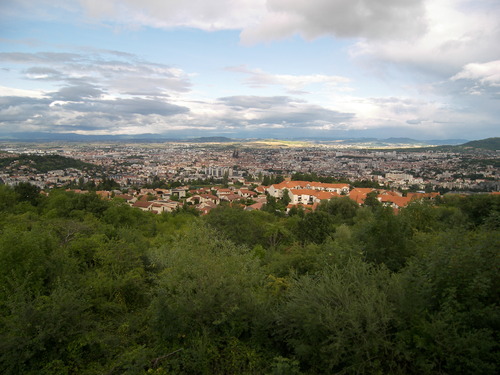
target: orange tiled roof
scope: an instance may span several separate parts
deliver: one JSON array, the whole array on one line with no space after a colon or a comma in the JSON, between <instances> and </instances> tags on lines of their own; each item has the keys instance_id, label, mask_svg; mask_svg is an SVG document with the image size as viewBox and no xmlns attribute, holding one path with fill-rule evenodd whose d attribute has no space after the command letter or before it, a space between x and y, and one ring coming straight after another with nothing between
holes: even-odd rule
<instances>
[{"instance_id":1,"label":"orange tiled roof","mask_svg":"<svg viewBox=\"0 0 500 375\"><path fill-rule=\"evenodd\" d=\"M401 197L402 195L401 193L397 191L383 190L378 190L379 192L379 196L396 196Z\"/></svg>"},{"instance_id":2,"label":"orange tiled roof","mask_svg":"<svg viewBox=\"0 0 500 375\"><path fill-rule=\"evenodd\" d=\"M322 200L326 199L330 199L334 197L338 197L339 195L339 194L335 192L319 191L314 194L318 199Z\"/></svg>"},{"instance_id":3,"label":"orange tiled roof","mask_svg":"<svg viewBox=\"0 0 500 375\"><path fill-rule=\"evenodd\" d=\"M367 194L371 192L376 190L377 189L369 188L355 188L349 193L354 193L352 192Z\"/></svg>"},{"instance_id":4,"label":"orange tiled roof","mask_svg":"<svg viewBox=\"0 0 500 375\"><path fill-rule=\"evenodd\" d=\"M405 207L411 200L411 198L409 197L402 197L398 196L384 195L385 196L381 196L381 201L384 202L389 202L393 203L399 207Z\"/></svg>"},{"instance_id":5,"label":"orange tiled roof","mask_svg":"<svg viewBox=\"0 0 500 375\"><path fill-rule=\"evenodd\" d=\"M312 195L317 191L310 189L290 189L289 191L294 195Z\"/></svg>"},{"instance_id":6,"label":"orange tiled roof","mask_svg":"<svg viewBox=\"0 0 500 375\"><path fill-rule=\"evenodd\" d=\"M321 200L328 199L339 196L339 194L335 192L320 191L311 189L290 189L290 192L294 195L306 195L313 196Z\"/></svg>"},{"instance_id":7,"label":"orange tiled roof","mask_svg":"<svg viewBox=\"0 0 500 375\"><path fill-rule=\"evenodd\" d=\"M366 198L367 194L375 190L371 188L355 188L349 192L349 198L353 200L359 204L362 204Z\"/></svg>"}]
</instances>

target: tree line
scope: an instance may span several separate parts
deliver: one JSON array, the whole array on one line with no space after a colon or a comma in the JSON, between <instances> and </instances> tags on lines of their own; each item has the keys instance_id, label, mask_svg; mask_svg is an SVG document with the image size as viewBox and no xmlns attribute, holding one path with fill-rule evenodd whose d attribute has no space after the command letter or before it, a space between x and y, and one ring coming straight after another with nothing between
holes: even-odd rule
<instances>
[{"instance_id":1,"label":"tree line","mask_svg":"<svg viewBox=\"0 0 500 375\"><path fill-rule=\"evenodd\" d=\"M202 218L187 210L157 215L132 208L119 199L103 201L95 193L79 194L54 189L47 197L25 187L0 187L0 371L4 374L349 374L496 374L499 360L498 313L500 197L491 195L447 196L434 201L414 202L396 215L393 210L374 203L361 207L344 197L321 203L316 211L286 217L265 211L248 211L227 205L216 208Z\"/></svg>"}]
</instances>

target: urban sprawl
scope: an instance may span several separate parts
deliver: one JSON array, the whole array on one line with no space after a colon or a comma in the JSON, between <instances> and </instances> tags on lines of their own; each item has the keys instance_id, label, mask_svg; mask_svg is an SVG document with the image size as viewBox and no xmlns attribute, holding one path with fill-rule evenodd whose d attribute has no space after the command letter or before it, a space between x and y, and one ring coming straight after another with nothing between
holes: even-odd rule
<instances>
[{"instance_id":1,"label":"urban sprawl","mask_svg":"<svg viewBox=\"0 0 500 375\"><path fill-rule=\"evenodd\" d=\"M2 144L0 157L10 157L18 155L58 155L75 159L94 165L97 169L81 168L67 168L39 173L27 163L14 162L0 170L0 183L11 185L28 182L45 190L91 183L97 187L103 180L113 180L116 186L109 191L97 191L104 198L119 197L138 208L159 213L173 211L184 205L191 205L204 214L223 202L238 202L248 209L260 209L270 197L279 198L287 196L288 208L300 206L312 210L320 201L338 196L348 196L362 204L370 192L376 192L375 197L381 202L397 209L420 197L432 197L443 191L495 192L500 190L498 156L496 151L474 150L467 152L457 152L428 149L424 150L377 150L341 149L329 146L293 147L280 146L250 147L242 144L171 143L157 144L88 144L74 143L52 144ZM312 175L336 179L331 183L307 181L291 181L292 176ZM163 187L151 186L161 181L169 183Z\"/></svg>"}]
</instances>

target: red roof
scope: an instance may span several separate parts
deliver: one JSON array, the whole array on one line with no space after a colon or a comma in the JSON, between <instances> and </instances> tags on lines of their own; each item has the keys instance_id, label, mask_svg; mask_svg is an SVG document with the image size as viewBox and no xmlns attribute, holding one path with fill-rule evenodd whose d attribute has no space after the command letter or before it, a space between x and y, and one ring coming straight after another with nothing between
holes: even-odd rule
<instances>
[{"instance_id":1,"label":"red roof","mask_svg":"<svg viewBox=\"0 0 500 375\"><path fill-rule=\"evenodd\" d=\"M409 197L402 197L398 196L384 195L385 196L381 196L381 201L384 202L389 202L393 203L399 207L403 207L407 205L411 200L411 198Z\"/></svg>"},{"instance_id":2,"label":"red roof","mask_svg":"<svg viewBox=\"0 0 500 375\"><path fill-rule=\"evenodd\" d=\"M371 188L355 188L349 192L349 198L353 200L359 204L362 204L366 198L367 194L375 190Z\"/></svg>"},{"instance_id":3,"label":"red roof","mask_svg":"<svg viewBox=\"0 0 500 375\"><path fill-rule=\"evenodd\" d=\"M334 197L339 197L339 194L335 192L319 191L314 194L317 198L321 200L330 199Z\"/></svg>"}]
</instances>

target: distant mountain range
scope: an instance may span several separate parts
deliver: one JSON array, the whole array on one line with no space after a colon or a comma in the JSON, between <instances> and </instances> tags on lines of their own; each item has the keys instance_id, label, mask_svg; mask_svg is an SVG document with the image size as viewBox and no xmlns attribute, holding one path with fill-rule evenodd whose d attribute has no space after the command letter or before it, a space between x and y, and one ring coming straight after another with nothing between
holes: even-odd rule
<instances>
[{"instance_id":1,"label":"distant mountain range","mask_svg":"<svg viewBox=\"0 0 500 375\"><path fill-rule=\"evenodd\" d=\"M38 142L62 141L73 142L154 142L166 142L171 141L182 142L205 143L211 143L240 142L243 140L217 136L211 137L185 138L174 138L159 134L153 134L149 133L133 135L83 135L71 133L57 133L35 132L25 132L23 133L8 133L0 134L0 141Z\"/></svg>"},{"instance_id":2,"label":"distant mountain range","mask_svg":"<svg viewBox=\"0 0 500 375\"><path fill-rule=\"evenodd\" d=\"M57 133L35 132L26 132L22 133L8 133L0 134L0 141L38 142L62 141L73 142L134 142L162 142L171 140L175 140L162 135L154 134L122 135L83 135L72 133Z\"/></svg>"},{"instance_id":3,"label":"distant mountain range","mask_svg":"<svg viewBox=\"0 0 500 375\"><path fill-rule=\"evenodd\" d=\"M25 133L8 133L0 134L0 141L23 142L47 142L56 141L79 142L137 142L147 143L176 141L177 142L208 143L224 143L254 141L259 140L255 138L249 139L240 139L217 136L189 138L172 138L165 135L157 134L117 135L82 135L71 133L23 132ZM423 140L417 140L409 138L389 138L385 139L371 138L326 139L322 139L316 138L312 139L304 138L306 140L318 143L340 144L345 145L353 144L359 146L365 144L369 147L403 147L407 146L416 147L441 146L456 146L466 148L475 148L493 150L500 150L500 137L496 137L480 140L470 141L463 139Z\"/></svg>"},{"instance_id":4,"label":"distant mountain range","mask_svg":"<svg viewBox=\"0 0 500 375\"><path fill-rule=\"evenodd\" d=\"M370 138L352 138L341 140L341 142L345 144L356 143L374 143L391 145L395 144L408 145L420 145L424 146L445 145L461 145L469 141L465 139L456 139L434 140L417 140L409 138L395 138L391 137L386 139Z\"/></svg>"},{"instance_id":5,"label":"distant mountain range","mask_svg":"<svg viewBox=\"0 0 500 375\"><path fill-rule=\"evenodd\" d=\"M240 142L243 140L239 139L234 139L226 137L219 137L216 136L212 137L207 137L189 138L181 140L184 142L201 143L223 143L236 142Z\"/></svg>"}]
</instances>

